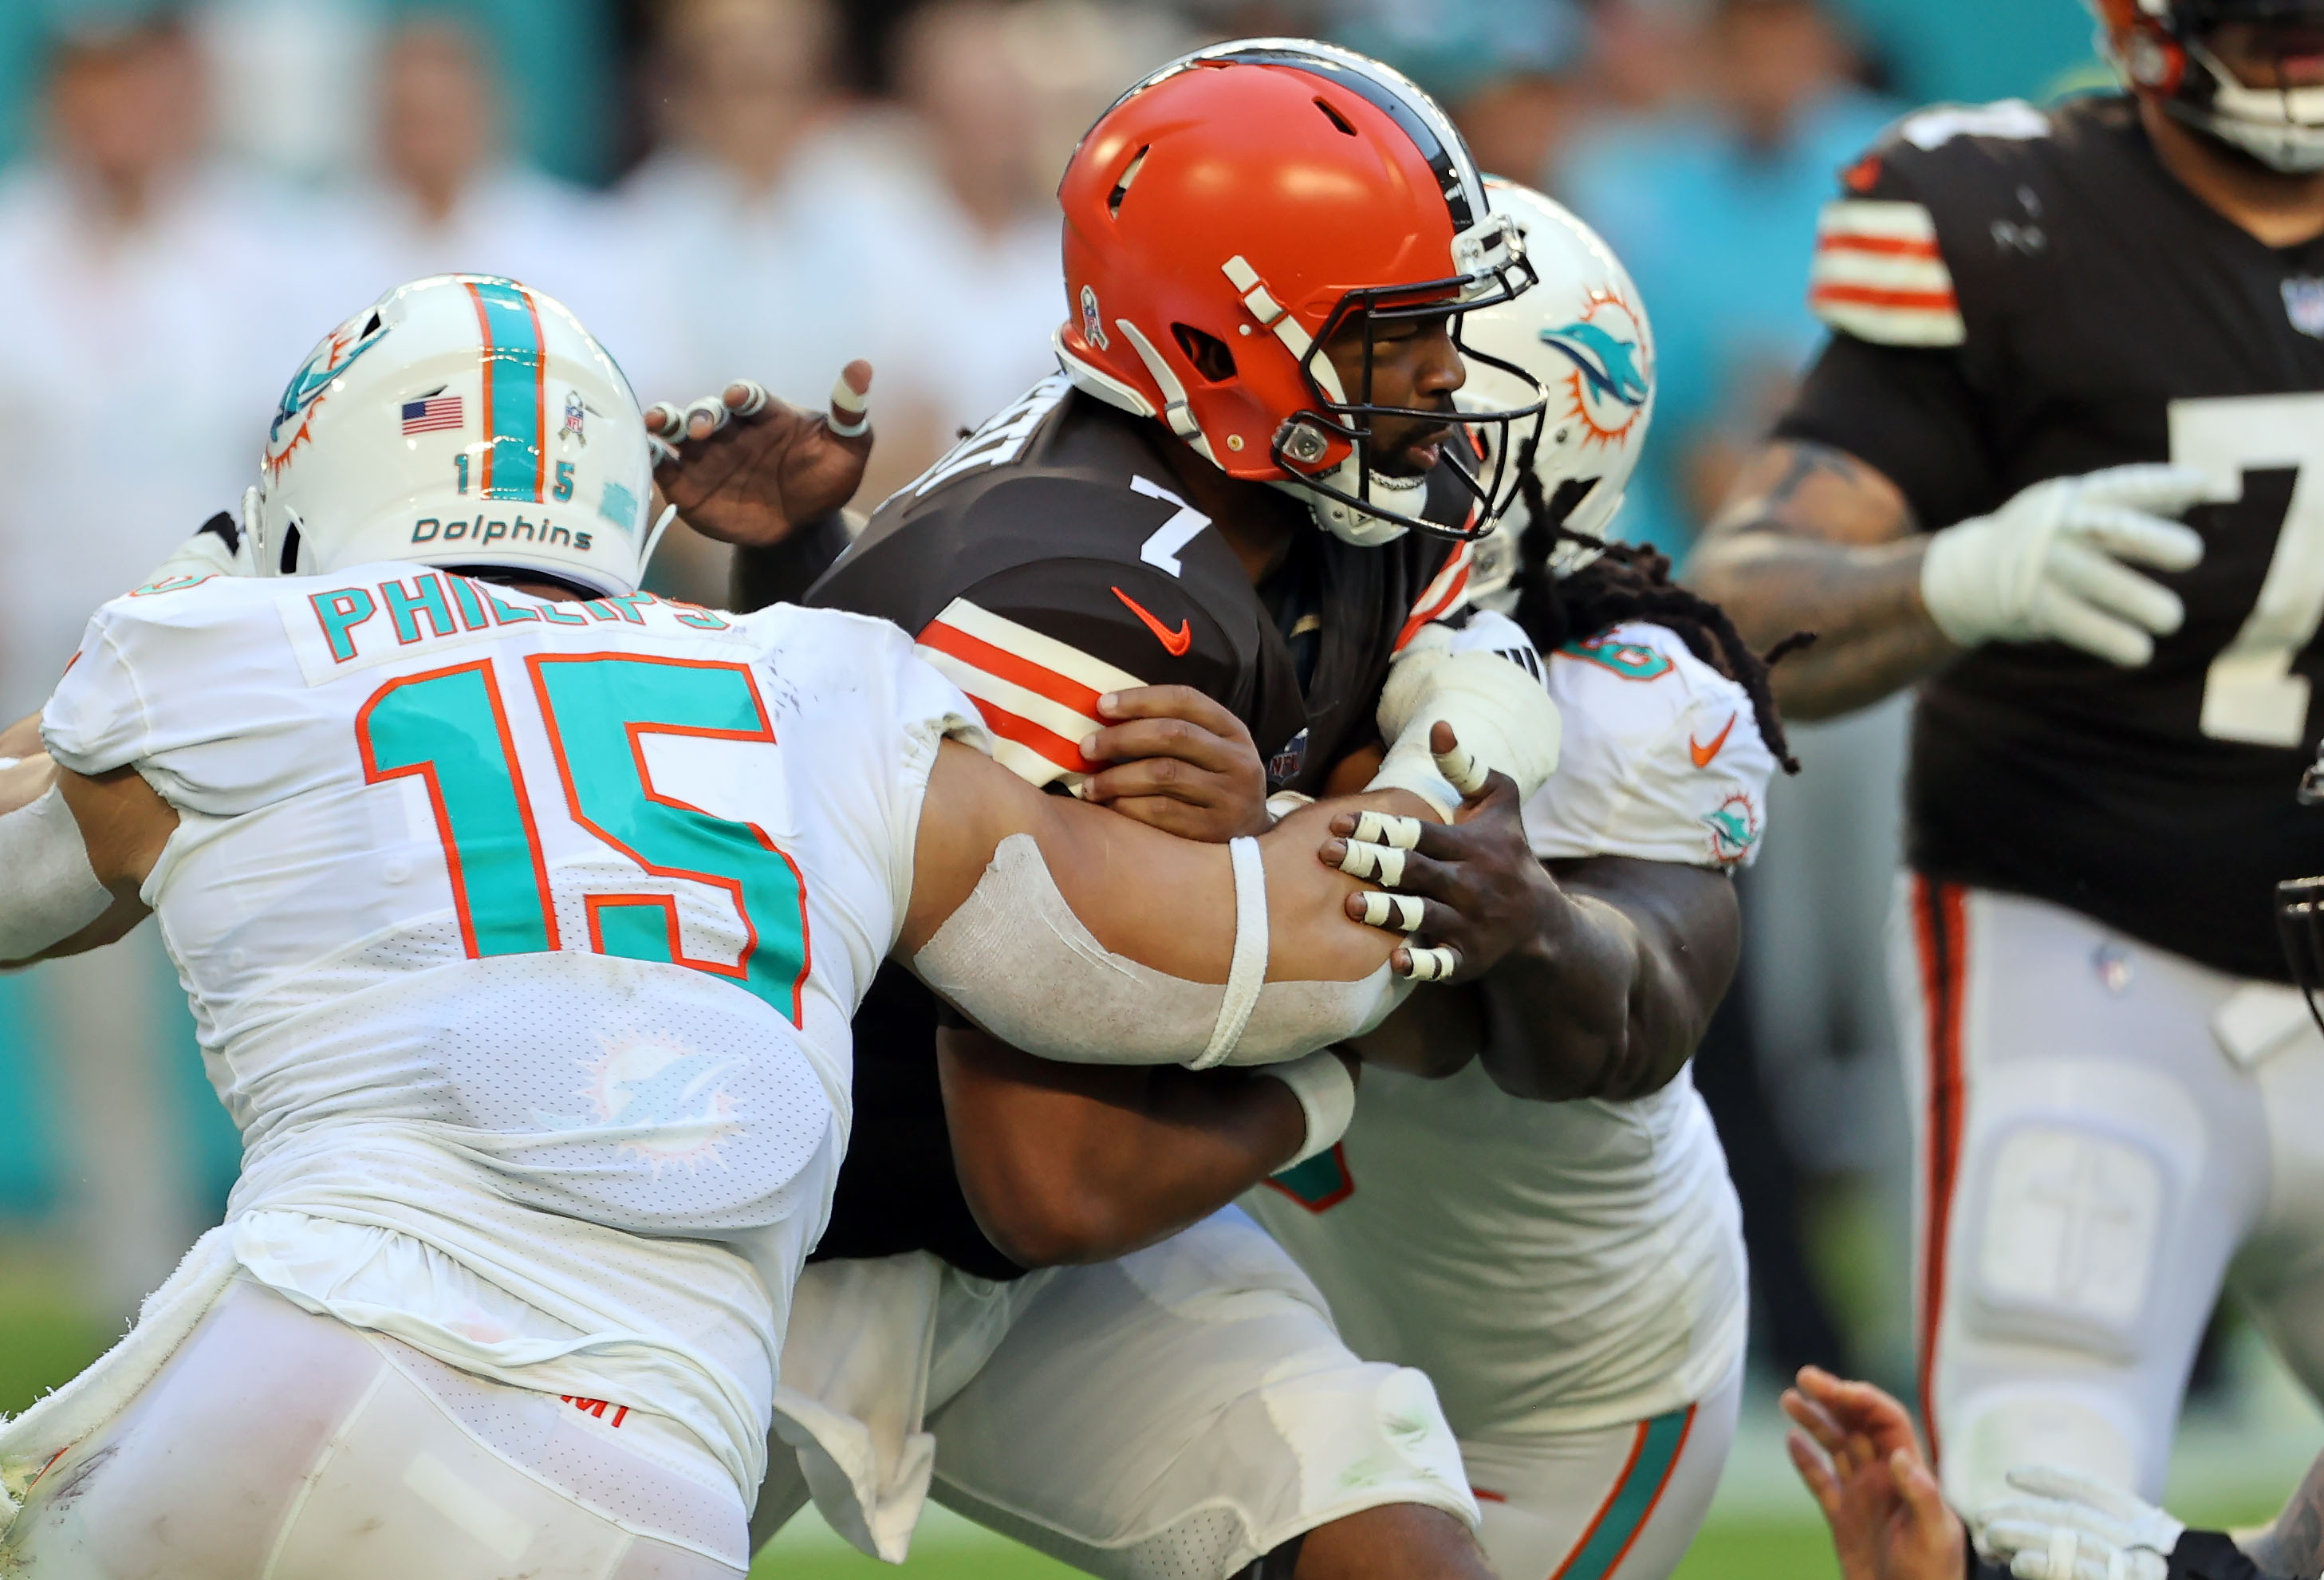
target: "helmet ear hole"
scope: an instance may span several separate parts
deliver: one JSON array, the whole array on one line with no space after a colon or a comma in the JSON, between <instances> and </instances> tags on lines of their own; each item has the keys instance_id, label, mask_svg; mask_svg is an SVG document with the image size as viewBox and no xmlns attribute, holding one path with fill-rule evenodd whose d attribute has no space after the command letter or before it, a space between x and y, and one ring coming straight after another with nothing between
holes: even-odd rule
<instances>
[{"instance_id":1,"label":"helmet ear hole","mask_svg":"<svg viewBox=\"0 0 2324 1580\"><path fill-rule=\"evenodd\" d=\"M1325 98L1318 96L1314 101L1317 107L1341 134L1351 137L1359 135L1354 127L1343 115Z\"/></svg>"},{"instance_id":2,"label":"helmet ear hole","mask_svg":"<svg viewBox=\"0 0 2324 1580\"><path fill-rule=\"evenodd\" d=\"M1139 173L1150 150L1149 144L1140 146L1117 180L1108 195L1107 205L1110 217L1117 218L1127 193Z\"/></svg>"},{"instance_id":3,"label":"helmet ear hole","mask_svg":"<svg viewBox=\"0 0 2324 1580\"><path fill-rule=\"evenodd\" d=\"M1185 323L1173 323L1172 332L1179 346L1200 376L1209 383L1216 383L1231 381L1236 376L1236 365L1231 348L1221 339Z\"/></svg>"},{"instance_id":4,"label":"helmet ear hole","mask_svg":"<svg viewBox=\"0 0 2324 1580\"><path fill-rule=\"evenodd\" d=\"M298 523L292 521L285 529L278 567L281 575L294 576L298 574L298 562L300 545L300 531Z\"/></svg>"}]
</instances>

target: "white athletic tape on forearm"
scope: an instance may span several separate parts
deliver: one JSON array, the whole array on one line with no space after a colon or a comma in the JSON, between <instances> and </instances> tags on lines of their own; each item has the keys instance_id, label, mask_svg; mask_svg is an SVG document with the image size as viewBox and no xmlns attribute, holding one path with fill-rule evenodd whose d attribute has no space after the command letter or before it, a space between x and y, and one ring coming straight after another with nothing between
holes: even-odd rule
<instances>
[{"instance_id":1,"label":"white athletic tape on forearm","mask_svg":"<svg viewBox=\"0 0 2324 1580\"><path fill-rule=\"evenodd\" d=\"M1256 838L1242 836L1232 839L1229 845L1236 902L1236 933L1225 991L1211 1038L1203 1054L1188 1065L1191 1069L1207 1069L1227 1059L1240 1039L1266 981L1270 940L1264 866Z\"/></svg>"},{"instance_id":2,"label":"white athletic tape on forearm","mask_svg":"<svg viewBox=\"0 0 2324 1580\"><path fill-rule=\"evenodd\" d=\"M1487 770L1501 771L1514 781L1521 799L1530 799L1556 768L1562 731L1557 708L1538 679L1493 651L1479 650L1448 655L1430 651L1397 661L1383 691L1378 716L1383 738L1391 744L1368 790L1402 789L1420 797L1449 822L1463 795L1482 787ZM1447 771L1464 766L1456 754L1441 766L1428 741L1434 724L1451 725L1462 753L1473 761L1455 783Z\"/></svg>"},{"instance_id":3,"label":"white athletic tape on forearm","mask_svg":"<svg viewBox=\"0 0 2324 1580\"><path fill-rule=\"evenodd\" d=\"M1418 818L1366 809L1359 813L1352 838L1359 841L1384 845L1401 850L1416 848L1423 825Z\"/></svg>"},{"instance_id":4,"label":"white athletic tape on forearm","mask_svg":"<svg viewBox=\"0 0 2324 1580\"><path fill-rule=\"evenodd\" d=\"M1395 888L1401 882L1406 853L1398 847L1350 839L1340 863L1342 870L1360 879L1379 882L1384 887Z\"/></svg>"},{"instance_id":5,"label":"white athletic tape on forearm","mask_svg":"<svg viewBox=\"0 0 2324 1580\"><path fill-rule=\"evenodd\" d=\"M1400 975L1414 982L1434 982L1447 978L1459 969L1460 957L1457 950L1448 947L1425 947L1408 946L1409 968Z\"/></svg>"},{"instance_id":6,"label":"white athletic tape on forearm","mask_svg":"<svg viewBox=\"0 0 2324 1580\"><path fill-rule=\"evenodd\" d=\"M0 817L0 871L8 874L5 885L0 885L0 963L26 961L97 921L110 907L114 898L98 881L88 860L81 832L59 789L53 786L31 803Z\"/></svg>"},{"instance_id":7,"label":"white athletic tape on forearm","mask_svg":"<svg viewBox=\"0 0 2324 1580\"><path fill-rule=\"evenodd\" d=\"M843 438L854 438L865 432L870 425L867 398L856 393L847 383L844 374L835 382L831 395L826 420L834 434Z\"/></svg>"},{"instance_id":8,"label":"white athletic tape on forearm","mask_svg":"<svg viewBox=\"0 0 2324 1580\"><path fill-rule=\"evenodd\" d=\"M1425 913L1424 902L1416 896L1367 891L1362 895L1365 910L1364 922L1375 928L1393 927L1407 934L1417 930L1422 925Z\"/></svg>"},{"instance_id":9,"label":"white athletic tape on forearm","mask_svg":"<svg viewBox=\"0 0 2324 1580\"><path fill-rule=\"evenodd\" d=\"M1290 1168L1328 1150L1343 1137L1354 1113L1357 1086L1352 1075L1340 1056L1327 1049L1294 1060L1268 1067L1262 1073L1288 1086L1305 1116L1306 1132L1303 1147L1283 1168Z\"/></svg>"},{"instance_id":10,"label":"white athletic tape on forearm","mask_svg":"<svg viewBox=\"0 0 2324 1580\"><path fill-rule=\"evenodd\" d=\"M1019 833L1002 841L975 889L908 964L927 984L1000 1039L1032 1054L1069 1062L1131 1065L1184 1064L1206 1057L1221 1030L1229 988L1172 976L1107 950L1067 905L1032 836ZM1384 966L1357 982L1272 981L1262 983L1225 1062L1236 1066L1273 1065L1373 1029L1408 995L1411 986Z\"/></svg>"}]
</instances>

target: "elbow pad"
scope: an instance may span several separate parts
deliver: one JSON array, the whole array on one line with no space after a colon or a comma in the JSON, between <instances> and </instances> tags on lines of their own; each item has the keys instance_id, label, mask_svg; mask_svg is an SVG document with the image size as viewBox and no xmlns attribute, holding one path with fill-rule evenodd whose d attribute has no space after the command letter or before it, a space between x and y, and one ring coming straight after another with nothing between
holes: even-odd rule
<instances>
[{"instance_id":1,"label":"elbow pad","mask_svg":"<svg viewBox=\"0 0 2324 1580\"><path fill-rule=\"evenodd\" d=\"M9 874L5 890L0 890L0 962L20 962L32 958L95 922L113 904L113 896L98 881L88 860L81 832L59 788L52 786L32 802L0 817L0 871Z\"/></svg>"},{"instance_id":2,"label":"elbow pad","mask_svg":"<svg viewBox=\"0 0 2324 1580\"><path fill-rule=\"evenodd\" d=\"M1167 975L1107 950L1075 915L1058 889L1034 837L1019 833L1003 840L973 892L909 962L916 975L993 1036L1026 1052L1064 1062L1129 1065L1264 1065L1292 1059L1372 1029L1401 1003L1410 987L1384 966L1357 982L1267 982L1268 926L1263 871L1255 840L1232 842L1237 908L1236 942L1228 984L1205 984Z\"/></svg>"},{"instance_id":3,"label":"elbow pad","mask_svg":"<svg viewBox=\"0 0 2324 1580\"><path fill-rule=\"evenodd\" d=\"M1448 651L1449 634L1431 626L1393 663L1376 715L1388 753L1367 790L1402 789L1418 796L1449 823L1464 793L1481 785L1485 770L1499 770L1515 781L1521 801L1531 799L1556 769L1562 735L1561 716L1539 679L1491 650ZM1475 761L1475 773L1463 784L1454 784L1439 767L1428 741L1433 725L1441 720L1452 727L1462 750Z\"/></svg>"}]
</instances>

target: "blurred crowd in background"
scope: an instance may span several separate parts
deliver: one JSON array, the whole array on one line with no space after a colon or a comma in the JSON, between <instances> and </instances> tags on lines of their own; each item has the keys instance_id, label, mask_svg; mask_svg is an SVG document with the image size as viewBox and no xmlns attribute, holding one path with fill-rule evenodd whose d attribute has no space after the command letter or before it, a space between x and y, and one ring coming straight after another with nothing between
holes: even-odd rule
<instances>
[{"instance_id":1,"label":"blurred crowd in background","mask_svg":"<svg viewBox=\"0 0 2324 1580\"><path fill-rule=\"evenodd\" d=\"M1114 94L1152 67L1208 39L1268 32L1328 37L1390 60L1445 101L1487 169L1544 187L1601 230L1634 273L1659 343L1655 437L1618 530L1679 556L1819 339L1803 300L1817 211L1842 168L1904 107L1937 99L2044 98L2107 82L2079 0L6 0L0 30L0 717L39 705L89 614L243 491L282 384L320 333L395 282L448 269L513 274L564 300L621 360L643 401L689 399L744 374L814 406L848 358L872 359L880 446L862 502L875 501L1052 366L1048 336L1063 315L1053 187L1075 138ZM1895 707L1794 735L1808 772L1780 789L1749 905L1746 975L1699 1064L1747 1200L1761 1360L1900 1375L1906 1359L1904 1127L1878 944L1894 871L1901 725ZM108 1323L125 1316L221 1208L238 1149L201 1077L189 1020L149 926L120 947L0 979L0 1234L55 1246L85 1308ZM719 602L724 570L715 546L675 532L657 577L666 588Z\"/></svg>"}]
</instances>

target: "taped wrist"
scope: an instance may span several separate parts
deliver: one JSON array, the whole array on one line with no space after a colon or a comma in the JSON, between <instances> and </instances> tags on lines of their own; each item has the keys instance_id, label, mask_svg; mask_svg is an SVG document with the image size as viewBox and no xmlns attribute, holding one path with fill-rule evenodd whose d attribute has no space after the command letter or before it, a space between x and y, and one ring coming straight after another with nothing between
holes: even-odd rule
<instances>
[{"instance_id":1,"label":"taped wrist","mask_svg":"<svg viewBox=\"0 0 2324 1580\"><path fill-rule=\"evenodd\" d=\"M1288 1169L1330 1150L1342 1138L1353 1116L1357 1086L1352 1074L1337 1053L1326 1049L1294 1060L1265 1067L1260 1075L1281 1081L1289 1087L1306 1118L1306 1135L1301 1150L1282 1167Z\"/></svg>"},{"instance_id":2,"label":"taped wrist","mask_svg":"<svg viewBox=\"0 0 2324 1580\"><path fill-rule=\"evenodd\" d=\"M1434 723L1452 725L1460 749L1474 758L1480 770L1499 770L1515 781L1521 799L1529 799L1556 769L1562 733L1559 712L1538 679L1494 651L1477 650L1454 653L1427 650L1398 659L1383 690L1377 720L1389 750L1368 790L1402 789L1418 796L1449 822L1463 796L1436 762L1429 739Z\"/></svg>"},{"instance_id":3,"label":"taped wrist","mask_svg":"<svg viewBox=\"0 0 2324 1580\"><path fill-rule=\"evenodd\" d=\"M1001 841L976 888L908 963L924 983L993 1036L1024 1051L1065 1062L1129 1065L1273 1065L1377 1027L1411 990L1385 966L1354 982L1265 981L1268 955L1264 880L1255 840L1233 842L1239 925L1228 984L1201 984L1163 973L1107 950L1072 911L1032 836L1019 833Z\"/></svg>"},{"instance_id":4,"label":"taped wrist","mask_svg":"<svg viewBox=\"0 0 2324 1580\"><path fill-rule=\"evenodd\" d=\"M0 962L27 961L97 920L112 904L113 896L98 881L89 863L79 827L58 788L52 787L36 799L0 818L0 868L9 878L0 889Z\"/></svg>"}]
</instances>

